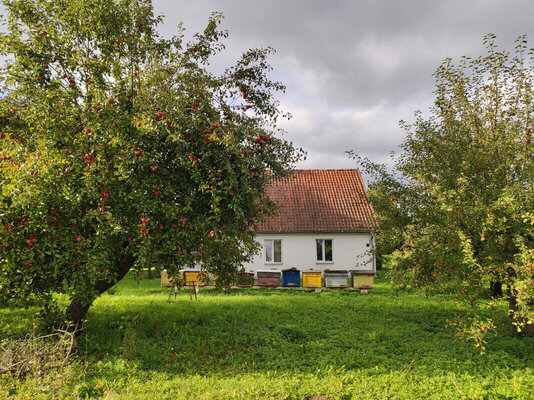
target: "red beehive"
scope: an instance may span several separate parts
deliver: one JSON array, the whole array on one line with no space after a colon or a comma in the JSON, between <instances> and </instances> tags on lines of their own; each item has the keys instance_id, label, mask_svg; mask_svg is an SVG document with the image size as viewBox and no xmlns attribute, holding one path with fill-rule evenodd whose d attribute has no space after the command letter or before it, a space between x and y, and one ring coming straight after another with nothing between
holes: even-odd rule
<instances>
[{"instance_id":1,"label":"red beehive","mask_svg":"<svg viewBox=\"0 0 534 400\"><path fill-rule=\"evenodd\" d=\"M280 286L281 271L275 270L258 270L257 273L258 282L258 286L262 286L275 287Z\"/></svg>"}]
</instances>

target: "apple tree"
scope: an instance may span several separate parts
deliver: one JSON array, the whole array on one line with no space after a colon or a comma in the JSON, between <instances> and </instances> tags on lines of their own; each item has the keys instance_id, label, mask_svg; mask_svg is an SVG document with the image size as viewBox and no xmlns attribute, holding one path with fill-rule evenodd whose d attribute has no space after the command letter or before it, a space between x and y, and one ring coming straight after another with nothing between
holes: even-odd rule
<instances>
[{"instance_id":1,"label":"apple tree","mask_svg":"<svg viewBox=\"0 0 534 400\"><path fill-rule=\"evenodd\" d=\"M220 73L213 73L212 59L225 48L221 42L228 34L218 28L222 15L213 14L205 30L186 42L181 27L172 39L161 38L156 28L163 18L154 15L150 0L34 0L3 0L7 12L5 32L0 35L0 54L5 61L0 73L0 189L0 297L5 301L47 301L54 292L68 295L71 301L66 313L70 321L81 321L95 298L119 281L132 267L138 274L155 259L159 268L165 268L176 278L181 267L197 265L217 275L221 284L228 284L235 276L240 265L255 252L253 223L275 208L263 192L270 174L282 174L304 155L280 137L277 120L284 117L273 94L284 89L284 85L269 78L268 49L247 50L236 63Z\"/></svg>"},{"instance_id":2,"label":"apple tree","mask_svg":"<svg viewBox=\"0 0 534 400\"><path fill-rule=\"evenodd\" d=\"M490 290L497 296L501 287L506 289L511 320L515 330L534 332L534 274L534 148L532 142L534 95L534 55L524 37L519 38L514 53L502 52L496 47L493 34L485 37L487 55L477 58L464 57L456 63L447 58L436 71L436 98L427 118L417 112L414 124L401 123L407 132L401 153L394 158L394 172L365 160L359 160L364 168L378 178L370 187L369 195L379 219L381 239L387 244L392 280L403 287L410 286L435 291L452 293L474 305L472 323L466 330L482 347L481 334L492 326L492 321L483 319L477 311L477 299L488 298Z\"/></svg>"}]
</instances>

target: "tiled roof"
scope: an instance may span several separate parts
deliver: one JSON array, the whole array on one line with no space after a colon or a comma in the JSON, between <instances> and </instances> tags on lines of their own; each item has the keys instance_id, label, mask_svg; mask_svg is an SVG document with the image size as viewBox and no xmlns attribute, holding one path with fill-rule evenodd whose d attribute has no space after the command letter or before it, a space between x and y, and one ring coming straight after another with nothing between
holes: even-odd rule
<instances>
[{"instance_id":1,"label":"tiled roof","mask_svg":"<svg viewBox=\"0 0 534 400\"><path fill-rule=\"evenodd\" d=\"M338 169L336 170L294 170L284 177L275 176L271 177L271 183L266 190L267 196L280 207L276 216L268 217L257 223L256 232L260 233L289 232L366 232L376 230L376 221L371 207L366 197L365 188L358 169Z\"/></svg>"}]
</instances>

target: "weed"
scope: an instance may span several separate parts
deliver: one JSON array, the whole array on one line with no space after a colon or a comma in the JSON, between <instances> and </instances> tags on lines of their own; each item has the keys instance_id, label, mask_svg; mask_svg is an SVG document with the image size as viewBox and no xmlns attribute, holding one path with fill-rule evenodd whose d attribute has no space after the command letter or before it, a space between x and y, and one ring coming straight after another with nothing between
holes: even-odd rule
<instances>
[{"instance_id":1,"label":"weed","mask_svg":"<svg viewBox=\"0 0 534 400\"><path fill-rule=\"evenodd\" d=\"M42 373L39 386L31 376L4 374L0 380L0 397L45 398L182 399L293 399L319 398L342 399L407 399L496 398L519 399L534 398L534 338L513 338L506 317L506 303L498 304L495 310L503 315L493 334L487 335L486 351L482 356L469 344L456 339L456 330L445 325L467 311L462 304L445 295L426 296L415 291L396 292L379 278L373 291L367 295L349 291L325 291L318 293L307 291L236 289L224 291L201 289L198 300L191 300L188 291L180 291L169 302L168 289L159 287L156 280L141 280L139 284L128 275L115 289L115 295L105 294L95 302L88 315L87 335L82 336L86 371L74 362L69 368L79 374L74 385L65 379L54 386L53 373ZM0 309L0 319L5 325L0 331L0 344L31 326L31 312L8 307ZM493 310L481 310L483 315Z\"/></svg>"}]
</instances>

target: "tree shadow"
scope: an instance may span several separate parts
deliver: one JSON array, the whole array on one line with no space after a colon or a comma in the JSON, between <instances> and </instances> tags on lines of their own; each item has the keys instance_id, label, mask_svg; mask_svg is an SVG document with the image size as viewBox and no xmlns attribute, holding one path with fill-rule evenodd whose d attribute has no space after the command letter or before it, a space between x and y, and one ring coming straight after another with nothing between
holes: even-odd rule
<instances>
[{"instance_id":1,"label":"tree shadow","mask_svg":"<svg viewBox=\"0 0 534 400\"><path fill-rule=\"evenodd\" d=\"M168 290L149 286L138 291L128 287L112 296L106 295L91 309L88 317L87 350L89 356L96 359L119 358L133 354L138 368L148 371L180 374L249 373L273 371L306 373L336 369L348 371L378 370L402 373L408 366L422 375L465 372L486 374L497 369L523 369L534 366L534 357L531 352L534 342L532 338L518 339L512 337L505 325L499 327L499 336L489 339L487 354L478 355L472 344L455 340L455 332L444 327L446 320L453 320L465 311L462 305L444 296L432 296L426 300L419 294L402 294L395 297L391 290L381 289L367 295L345 291L326 291L319 293L304 291L237 289L224 292L202 288L198 300L191 300L188 291L180 291L175 299L168 300Z\"/></svg>"}]
</instances>

